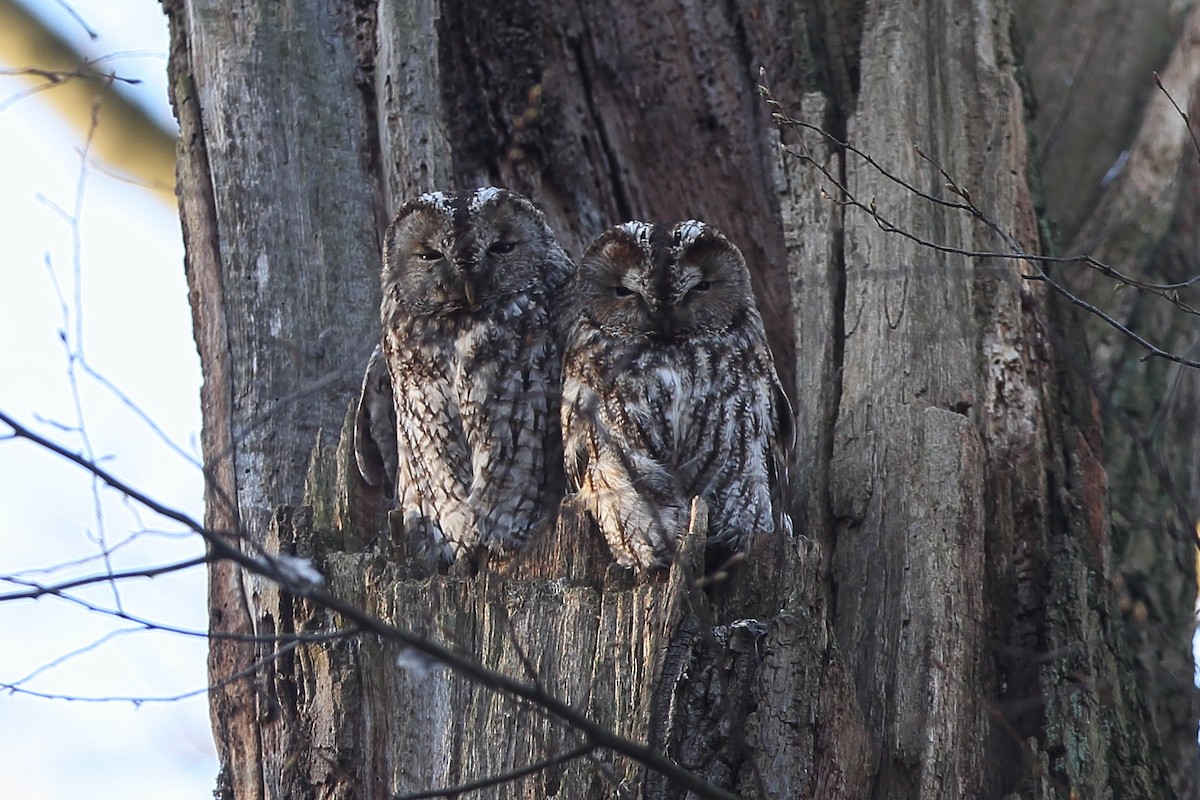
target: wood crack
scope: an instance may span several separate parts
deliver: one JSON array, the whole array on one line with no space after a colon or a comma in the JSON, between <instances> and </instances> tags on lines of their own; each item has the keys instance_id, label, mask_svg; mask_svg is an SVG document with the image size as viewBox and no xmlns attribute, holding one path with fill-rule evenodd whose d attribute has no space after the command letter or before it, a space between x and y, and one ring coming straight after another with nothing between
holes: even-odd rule
<instances>
[{"instance_id":1,"label":"wood crack","mask_svg":"<svg viewBox=\"0 0 1200 800\"><path fill-rule=\"evenodd\" d=\"M595 88L588 65L588 60L584 51L584 45L581 39L572 39L569 44L583 88L582 94L605 161L605 165L616 206L617 215L620 220L635 219L627 189L620 175L620 162L608 134L603 116L598 109L595 98ZM590 40L592 35L588 32L585 15L581 8L581 19L584 30L583 38Z\"/></svg>"}]
</instances>

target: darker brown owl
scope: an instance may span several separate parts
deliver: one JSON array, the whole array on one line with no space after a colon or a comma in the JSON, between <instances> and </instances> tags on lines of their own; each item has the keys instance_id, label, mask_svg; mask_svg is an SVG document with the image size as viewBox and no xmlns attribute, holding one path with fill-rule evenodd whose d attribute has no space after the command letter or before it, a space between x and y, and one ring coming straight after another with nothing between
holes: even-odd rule
<instances>
[{"instance_id":1,"label":"darker brown owl","mask_svg":"<svg viewBox=\"0 0 1200 800\"><path fill-rule=\"evenodd\" d=\"M738 248L714 228L693 220L669 226L630 222L607 231L588 248L570 285L570 325L564 356L562 416L567 480L606 538L619 564L649 570L667 565L687 529L691 497L700 496L709 504L709 560L746 549L754 537L791 527L784 509L785 466L794 433L790 406L780 385L751 288L749 271Z\"/></svg>"}]
</instances>

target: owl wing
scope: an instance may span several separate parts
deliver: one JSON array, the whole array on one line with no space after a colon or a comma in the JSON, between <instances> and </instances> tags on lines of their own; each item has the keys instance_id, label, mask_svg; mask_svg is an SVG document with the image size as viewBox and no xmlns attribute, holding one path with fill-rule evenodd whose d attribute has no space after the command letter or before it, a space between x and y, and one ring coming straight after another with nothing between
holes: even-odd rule
<instances>
[{"instance_id":1,"label":"owl wing","mask_svg":"<svg viewBox=\"0 0 1200 800\"><path fill-rule=\"evenodd\" d=\"M565 347L562 360L562 389L560 414L564 469L567 493L576 494L583 489L594 447L594 432L599 420L599 397L594 388L595 377L592 373L596 365L585 347L574 341L581 336L578 324L570 333L569 344Z\"/></svg>"},{"instance_id":2,"label":"owl wing","mask_svg":"<svg viewBox=\"0 0 1200 800\"><path fill-rule=\"evenodd\" d=\"M531 291L513 297L508 303L496 307L492 316L462 334L457 345L459 355L455 396L470 465L468 504L478 517L479 541L493 551L517 549L551 522L562 486L562 452L559 443L560 358L541 291Z\"/></svg>"},{"instance_id":3,"label":"owl wing","mask_svg":"<svg viewBox=\"0 0 1200 800\"><path fill-rule=\"evenodd\" d=\"M356 414L354 435L355 455L359 470L366 482L372 486L381 486L386 496L390 497L394 493L398 460L397 437L397 425L390 374L381 346L377 344L367 364Z\"/></svg>"},{"instance_id":4,"label":"owl wing","mask_svg":"<svg viewBox=\"0 0 1200 800\"><path fill-rule=\"evenodd\" d=\"M586 475L590 459L587 430L577 408L564 401L562 408L562 421L564 456L564 465L567 481L567 490L572 493L578 493L583 486L584 476Z\"/></svg>"}]
</instances>

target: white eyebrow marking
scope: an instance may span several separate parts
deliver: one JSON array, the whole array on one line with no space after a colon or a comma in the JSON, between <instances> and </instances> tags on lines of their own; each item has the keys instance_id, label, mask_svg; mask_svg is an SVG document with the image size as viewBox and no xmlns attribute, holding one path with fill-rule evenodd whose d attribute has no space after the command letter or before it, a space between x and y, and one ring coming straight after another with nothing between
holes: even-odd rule
<instances>
[{"instance_id":1,"label":"white eyebrow marking","mask_svg":"<svg viewBox=\"0 0 1200 800\"><path fill-rule=\"evenodd\" d=\"M649 240L654 226L647 223L639 221L630 221L622 224L617 227L632 236L643 249L648 249Z\"/></svg>"},{"instance_id":2,"label":"white eyebrow marking","mask_svg":"<svg viewBox=\"0 0 1200 800\"><path fill-rule=\"evenodd\" d=\"M680 247L686 247L706 230L710 227L705 223L701 221L693 219L689 219L680 223L676 226L676 236Z\"/></svg>"},{"instance_id":3,"label":"white eyebrow marking","mask_svg":"<svg viewBox=\"0 0 1200 800\"><path fill-rule=\"evenodd\" d=\"M468 208L471 214L476 213L484 206L498 198L502 190L496 187L482 187L476 190L469 202Z\"/></svg>"},{"instance_id":4,"label":"white eyebrow marking","mask_svg":"<svg viewBox=\"0 0 1200 800\"><path fill-rule=\"evenodd\" d=\"M434 206L439 212L447 213L451 210L448 198L443 192L438 191L422 194L417 201Z\"/></svg>"}]
</instances>

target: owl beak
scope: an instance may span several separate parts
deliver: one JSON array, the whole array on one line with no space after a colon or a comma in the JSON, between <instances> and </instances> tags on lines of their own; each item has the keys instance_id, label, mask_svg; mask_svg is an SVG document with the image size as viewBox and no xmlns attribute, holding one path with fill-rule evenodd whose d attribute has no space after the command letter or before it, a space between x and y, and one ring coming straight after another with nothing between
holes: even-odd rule
<instances>
[{"instance_id":1,"label":"owl beak","mask_svg":"<svg viewBox=\"0 0 1200 800\"><path fill-rule=\"evenodd\" d=\"M475 289L469 280L463 283L464 296L469 307L475 307L476 296Z\"/></svg>"},{"instance_id":2,"label":"owl beak","mask_svg":"<svg viewBox=\"0 0 1200 800\"><path fill-rule=\"evenodd\" d=\"M670 338L673 329L672 316L669 311L664 311L659 312L658 319L658 326L660 334L663 338Z\"/></svg>"}]
</instances>

